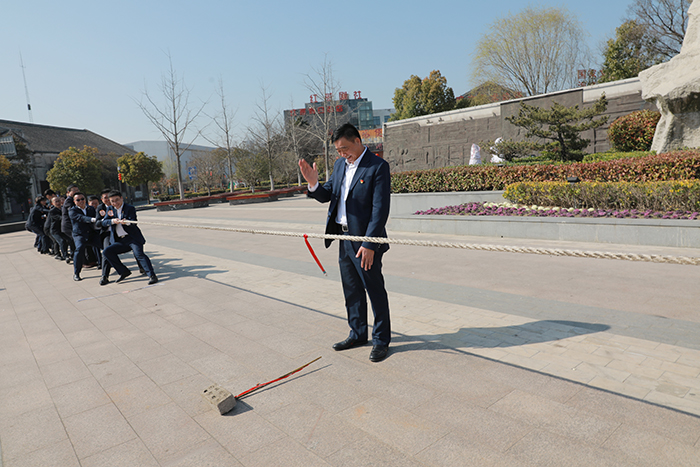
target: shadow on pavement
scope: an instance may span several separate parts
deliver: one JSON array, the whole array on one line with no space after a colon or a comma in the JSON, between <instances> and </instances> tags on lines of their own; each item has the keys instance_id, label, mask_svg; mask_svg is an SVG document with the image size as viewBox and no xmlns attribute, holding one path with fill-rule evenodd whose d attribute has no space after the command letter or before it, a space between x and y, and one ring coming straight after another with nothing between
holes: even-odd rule
<instances>
[{"instance_id":1,"label":"shadow on pavement","mask_svg":"<svg viewBox=\"0 0 700 467\"><path fill-rule=\"evenodd\" d=\"M550 342L564 339L574 336L607 331L611 327L604 324L559 320L541 320L520 325L500 327L470 327L462 328L454 333L410 336L406 335L398 335L392 339L392 343L401 345L392 345L392 353L413 350L427 343L439 343L451 348L483 348L508 347L534 343Z\"/></svg>"}]
</instances>

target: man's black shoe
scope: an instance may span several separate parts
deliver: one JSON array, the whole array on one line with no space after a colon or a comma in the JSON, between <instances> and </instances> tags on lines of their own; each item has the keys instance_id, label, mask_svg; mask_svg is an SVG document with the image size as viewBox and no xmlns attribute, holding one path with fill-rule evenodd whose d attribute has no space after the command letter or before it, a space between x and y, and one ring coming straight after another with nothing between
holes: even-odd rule
<instances>
[{"instance_id":1,"label":"man's black shoe","mask_svg":"<svg viewBox=\"0 0 700 467\"><path fill-rule=\"evenodd\" d=\"M369 357L370 361L375 362L379 362L383 360L387 357L388 353L389 347L384 345L374 345Z\"/></svg>"},{"instance_id":2,"label":"man's black shoe","mask_svg":"<svg viewBox=\"0 0 700 467\"><path fill-rule=\"evenodd\" d=\"M131 271L129 270L128 269L125 273L120 275L120 277L114 282L118 283L122 281L131 275Z\"/></svg>"},{"instance_id":3,"label":"man's black shoe","mask_svg":"<svg viewBox=\"0 0 700 467\"><path fill-rule=\"evenodd\" d=\"M68 265L69 264L72 262L72 258L70 257L66 257L65 261Z\"/></svg>"},{"instance_id":4,"label":"man's black shoe","mask_svg":"<svg viewBox=\"0 0 700 467\"><path fill-rule=\"evenodd\" d=\"M73 279L75 281L81 281L82 279L78 274L74 274Z\"/></svg>"},{"instance_id":5,"label":"man's black shoe","mask_svg":"<svg viewBox=\"0 0 700 467\"><path fill-rule=\"evenodd\" d=\"M361 340L357 340L350 337L341 342L339 342L333 345L333 350L339 351L348 349L361 346L367 344L367 339Z\"/></svg>"},{"instance_id":6,"label":"man's black shoe","mask_svg":"<svg viewBox=\"0 0 700 467\"><path fill-rule=\"evenodd\" d=\"M57 255L56 257L55 255L55 259L60 261L64 261L66 259L62 256Z\"/></svg>"},{"instance_id":7,"label":"man's black shoe","mask_svg":"<svg viewBox=\"0 0 700 467\"><path fill-rule=\"evenodd\" d=\"M99 285L102 286L109 284L110 281L109 280L107 277L102 277L99 282Z\"/></svg>"},{"instance_id":8,"label":"man's black shoe","mask_svg":"<svg viewBox=\"0 0 700 467\"><path fill-rule=\"evenodd\" d=\"M150 278L149 282L147 283L150 285L152 285L158 282L158 279L156 275L154 273Z\"/></svg>"},{"instance_id":9,"label":"man's black shoe","mask_svg":"<svg viewBox=\"0 0 700 467\"><path fill-rule=\"evenodd\" d=\"M145 269L139 265L139 271L140 275L146 275L147 273Z\"/></svg>"}]
</instances>

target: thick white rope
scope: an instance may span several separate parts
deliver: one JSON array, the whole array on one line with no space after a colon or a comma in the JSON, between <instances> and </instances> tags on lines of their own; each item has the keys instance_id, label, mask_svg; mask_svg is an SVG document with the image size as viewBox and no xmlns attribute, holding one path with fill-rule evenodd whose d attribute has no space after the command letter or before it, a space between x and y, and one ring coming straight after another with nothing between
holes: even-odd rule
<instances>
[{"instance_id":1,"label":"thick white rope","mask_svg":"<svg viewBox=\"0 0 700 467\"><path fill-rule=\"evenodd\" d=\"M453 248L484 251L492 251L527 254L534 254L556 256L566 256L584 258L609 259L689 265L700 265L700 257L660 255L645 255L641 254L575 250L540 248L485 244L458 243L405 239L393 239L381 237L368 237L345 235L319 234L307 234L296 232L291 232L208 226L141 221L128 221L124 223L209 230L225 231L230 232L282 236L345 240L362 242L448 248Z\"/></svg>"}]
</instances>

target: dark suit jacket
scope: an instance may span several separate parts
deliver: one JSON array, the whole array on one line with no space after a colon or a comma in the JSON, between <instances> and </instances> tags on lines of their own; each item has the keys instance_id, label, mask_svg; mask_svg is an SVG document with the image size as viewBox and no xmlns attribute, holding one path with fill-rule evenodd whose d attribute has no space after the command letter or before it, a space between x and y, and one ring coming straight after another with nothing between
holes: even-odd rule
<instances>
[{"instance_id":1,"label":"dark suit jacket","mask_svg":"<svg viewBox=\"0 0 700 467\"><path fill-rule=\"evenodd\" d=\"M96 208L97 218L100 221L106 217L107 217L107 211L109 211L109 206L106 206L103 202ZM109 226L104 226L102 222L100 222L100 238L103 239L111 235L110 230L111 230ZM105 211L105 216L100 215L100 211Z\"/></svg>"},{"instance_id":2,"label":"dark suit jacket","mask_svg":"<svg viewBox=\"0 0 700 467\"><path fill-rule=\"evenodd\" d=\"M61 222L62 216L61 209L54 206L52 206L47 216L47 222L49 225L49 230L52 235L54 234L59 235L61 232Z\"/></svg>"},{"instance_id":3,"label":"dark suit jacket","mask_svg":"<svg viewBox=\"0 0 700 467\"><path fill-rule=\"evenodd\" d=\"M119 238L116 232L116 225L112 224L111 220L117 217L117 211L112 205L108 209L107 215L102 220L102 225L111 228L111 239L112 243L116 242ZM134 224L129 225L122 225L127 234L130 238L129 240L133 241L141 245L145 244L146 242L138 226ZM131 205L124 203L122 207L122 219L124 219L136 221L137 219L135 207Z\"/></svg>"},{"instance_id":4,"label":"dark suit jacket","mask_svg":"<svg viewBox=\"0 0 700 467\"><path fill-rule=\"evenodd\" d=\"M346 202L346 209L349 234L354 236L387 237L385 226L389 216L390 196L390 172L389 165L386 161L367 150L364 154L352 181ZM340 226L335 222L346 166L345 158L339 158L335 163L331 179L307 195L321 202L330 202L325 232L328 234L341 234ZM366 243L353 242L353 246L356 251L362 246L380 252L388 250L389 244ZM332 240L325 239L326 248L330 246Z\"/></svg>"},{"instance_id":5,"label":"dark suit jacket","mask_svg":"<svg viewBox=\"0 0 700 467\"><path fill-rule=\"evenodd\" d=\"M62 215L61 232L68 236L70 238L72 235L72 227L70 218L69 213L71 207L76 206L72 198L73 197L67 197L62 207Z\"/></svg>"},{"instance_id":6,"label":"dark suit jacket","mask_svg":"<svg viewBox=\"0 0 700 467\"><path fill-rule=\"evenodd\" d=\"M80 237L87 242L94 231L94 225L91 219L96 218L96 211L92 206L86 205L86 214L83 214L82 210L78 207L74 205L69 210L69 215L72 226L72 237Z\"/></svg>"}]
</instances>

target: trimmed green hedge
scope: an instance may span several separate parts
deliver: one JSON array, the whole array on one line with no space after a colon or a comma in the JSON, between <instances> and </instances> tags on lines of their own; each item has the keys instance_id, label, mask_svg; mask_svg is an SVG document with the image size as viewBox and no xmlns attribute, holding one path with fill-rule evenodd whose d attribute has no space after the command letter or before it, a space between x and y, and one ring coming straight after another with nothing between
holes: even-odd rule
<instances>
[{"instance_id":1,"label":"trimmed green hedge","mask_svg":"<svg viewBox=\"0 0 700 467\"><path fill-rule=\"evenodd\" d=\"M589 154L584 157L583 162L595 162L608 161L628 158L639 157L644 157L655 154L654 152L648 151L642 151L620 152L608 151L608 152Z\"/></svg>"},{"instance_id":2,"label":"trimmed green hedge","mask_svg":"<svg viewBox=\"0 0 700 467\"><path fill-rule=\"evenodd\" d=\"M700 179L700 150L686 150L663 154L588 163L512 166L499 167L494 165L472 166L464 166L418 171L400 172L392 175L391 184L393 193L410 193L502 190L511 183L526 182L565 181L567 177L576 176L582 181L614 181L639 182Z\"/></svg>"},{"instance_id":3,"label":"trimmed green hedge","mask_svg":"<svg viewBox=\"0 0 700 467\"><path fill-rule=\"evenodd\" d=\"M511 184L505 189L504 198L514 203L525 205L554 206L565 208L584 208L626 210L630 209L660 211L700 211L700 180L671 181L639 183L633 182L585 182L572 184L565 182L526 182Z\"/></svg>"}]
</instances>

